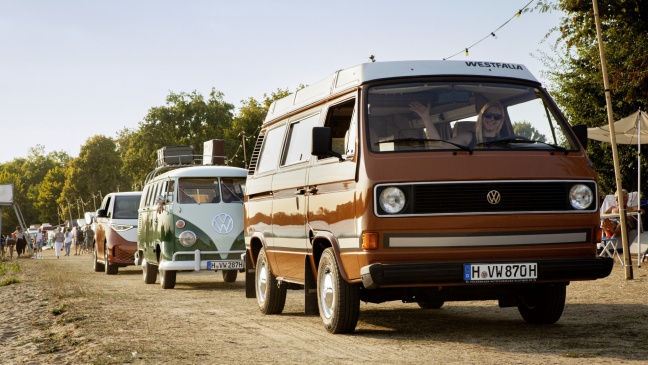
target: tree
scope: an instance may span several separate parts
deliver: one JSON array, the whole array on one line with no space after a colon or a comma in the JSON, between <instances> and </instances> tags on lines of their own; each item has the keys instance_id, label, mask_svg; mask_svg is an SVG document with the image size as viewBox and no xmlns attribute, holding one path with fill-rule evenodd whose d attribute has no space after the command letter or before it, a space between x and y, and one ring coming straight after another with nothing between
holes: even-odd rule
<instances>
[{"instance_id":1,"label":"tree","mask_svg":"<svg viewBox=\"0 0 648 365\"><path fill-rule=\"evenodd\" d=\"M82 218L85 211L93 209L86 208L84 204L90 202L93 194L100 191L104 194L115 191L131 191L131 180L121 177L122 161L117 151L117 146L111 138L100 135L97 135L88 139L85 145L81 146L79 157L72 160L65 172L65 182L61 194L57 200L57 204L65 207L69 217L69 208L73 218Z\"/></svg>"},{"instance_id":2,"label":"tree","mask_svg":"<svg viewBox=\"0 0 648 365\"><path fill-rule=\"evenodd\" d=\"M120 140L128 147L123 151L124 169L125 175L135 183L142 183L150 170L155 169L156 151L165 146L173 146L188 145L193 146L194 155L202 155L204 141L215 139L225 139L226 131L230 129L233 116L234 106L223 100L223 94L213 89L206 101L198 92L176 94L172 92L166 99L166 106L152 107L144 119L140 124L137 132L122 134ZM238 141L226 140L226 154L234 152Z\"/></svg>"},{"instance_id":3,"label":"tree","mask_svg":"<svg viewBox=\"0 0 648 365\"><path fill-rule=\"evenodd\" d=\"M27 158L17 158L10 162L0 165L0 184L14 184L14 202L18 204L27 225L36 224L56 218L56 211L46 210L43 209L44 202L40 199L40 191L42 183L50 170L56 167L63 167L69 160L69 156L64 152L54 152L44 156L44 146L40 145L34 147L29 149L29 154ZM13 209L3 210L3 227L8 227L12 229L19 223Z\"/></svg>"},{"instance_id":4,"label":"tree","mask_svg":"<svg viewBox=\"0 0 648 365\"><path fill-rule=\"evenodd\" d=\"M513 124L514 134L528 138L534 140L544 142L546 141L546 136L540 133L533 126L530 122L523 121L521 122L514 122Z\"/></svg>"},{"instance_id":5,"label":"tree","mask_svg":"<svg viewBox=\"0 0 648 365\"><path fill-rule=\"evenodd\" d=\"M231 165L246 168L256 143L256 138L270 106L274 101L283 98L291 93L286 89L278 89L269 95L264 94L262 103L251 97L249 99L240 101L242 105L233 120L231 129L227 133L227 140L234 140L239 139L239 147L234 155L230 156L231 161ZM242 141L243 133L245 137L245 147L246 155L245 157L242 150L243 148ZM247 161L243 160L247 157Z\"/></svg>"},{"instance_id":6,"label":"tree","mask_svg":"<svg viewBox=\"0 0 648 365\"><path fill-rule=\"evenodd\" d=\"M559 27L555 29L559 34L558 42L554 45L555 57L544 55L543 60L548 70L546 74L551 82L550 88L557 102L573 124L585 124L590 127L607 124L606 105L592 3L588 1L572 0L560 0L556 2L546 1L538 1L538 8L543 11L558 9L567 14L562 19ZM615 120L619 119L648 106L648 55L645 51L648 46L648 1L611 0L599 3L599 7ZM598 173L602 192L609 193L616 189L610 144L592 141L588 148L588 153ZM622 170L624 185L636 185L637 181L635 146L618 145L619 157ZM641 170L647 174L641 178L646 179L648 172L644 162Z\"/></svg>"}]
</instances>

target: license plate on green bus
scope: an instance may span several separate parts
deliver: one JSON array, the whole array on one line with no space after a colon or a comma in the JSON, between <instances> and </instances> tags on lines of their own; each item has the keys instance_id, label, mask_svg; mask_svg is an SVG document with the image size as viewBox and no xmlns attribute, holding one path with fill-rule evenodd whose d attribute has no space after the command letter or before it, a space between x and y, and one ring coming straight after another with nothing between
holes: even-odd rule
<instances>
[{"instance_id":1,"label":"license plate on green bus","mask_svg":"<svg viewBox=\"0 0 648 365\"><path fill-rule=\"evenodd\" d=\"M243 262L240 260L230 260L226 261L208 261L207 264L207 270L234 270L243 269Z\"/></svg>"},{"instance_id":2,"label":"license plate on green bus","mask_svg":"<svg viewBox=\"0 0 648 365\"><path fill-rule=\"evenodd\" d=\"M534 281L537 279L538 275L537 263L505 263L501 264L464 264L464 282L509 282L530 281Z\"/></svg>"}]
</instances>

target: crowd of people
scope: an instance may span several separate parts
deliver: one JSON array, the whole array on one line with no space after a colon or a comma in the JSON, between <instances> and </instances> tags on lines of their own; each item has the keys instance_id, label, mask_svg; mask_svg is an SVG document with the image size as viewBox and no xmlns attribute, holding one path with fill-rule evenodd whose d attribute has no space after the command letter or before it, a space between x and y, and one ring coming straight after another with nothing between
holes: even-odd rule
<instances>
[{"instance_id":1,"label":"crowd of people","mask_svg":"<svg viewBox=\"0 0 648 365\"><path fill-rule=\"evenodd\" d=\"M26 252L29 247L32 259L43 259L43 249L50 246L50 239L47 232L41 228L32 236L23 232L22 228L17 226L15 231L8 235L0 234L0 251L2 259L8 258L10 260L14 260L14 251L16 254L17 258L27 257ZM56 257L59 258L62 252L64 256L69 256L71 252L72 246L74 246L74 255L79 255L92 252L94 241L94 231L89 224L83 228L76 226L73 228L67 228L59 227L53 235L51 239Z\"/></svg>"}]
</instances>

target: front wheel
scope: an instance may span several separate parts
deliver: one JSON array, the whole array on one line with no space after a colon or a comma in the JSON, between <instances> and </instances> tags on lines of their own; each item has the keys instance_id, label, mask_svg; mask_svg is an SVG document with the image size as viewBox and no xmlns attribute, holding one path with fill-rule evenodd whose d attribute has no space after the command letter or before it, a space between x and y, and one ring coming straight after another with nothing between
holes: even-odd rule
<instances>
[{"instance_id":1,"label":"front wheel","mask_svg":"<svg viewBox=\"0 0 648 365\"><path fill-rule=\"evenodd\" d=\"M224 281L230 283L235 282L237 277L238 272L235 270L225 270L223 271L222 272L222 276Z\"/></svg>"},{"instance_id":2,"label":"front wheel","mask_svg":"<svg viewBox=\"0 0 648 365\"><path fill-rule=\"evenodd\" d=\"M287 286L280 283L276 278L271 271L269 263L266 255L265 248L262 248L258 254L255 276L255 285L257 301L260 311L264 314L280 314L284 309L286 298Z\"/></svg>"},{"instance_id":3,"label":"front wheel","mask_svg":"<svg viewBox=\"0 0 648 365\"><path fill-rule=\"evenodd\" d=\"M331 333L346 333L353 332L357 324L359 316L360 299L359 298L359 286L355 284L349 284L342 278L339 267L332 248L327 248L323 253L318 266L317 283L317 289L318 303L320 316L326 329Z\"/></svg>"},{"instance_id":4,"label":"front wheel","mask_svg":"<svg viewBox=\"0 0 648 365\"><path fill-rule=\"evenodd\" d=\"M93 268L95 272L100 272L104 271L104 264L99 263L97 259L97 251L96 246L93 250Z\"/></svg>"},{"instance_id":5,"label":"front wheel","mask_svg":"<svg viewBox=\"0 0 648 365\"><path fill-rule=\"evenodd\" d=\"M521 315L526 322L532 324L553 324L559 320L562 314L564 308L566 295L566 286L558 284L531 286L523 292L518 303L518 309Z\"/></svg>"},{"instance_id":6,"label":"front wheel","mask_svg":"<svg viewBox=\"0 0 648 365\"><path fill-rule=\"evenodd\" d=\"M167 270L159 270L161 287L164 289L172 289L175 287L176 281L176 277L177 271Z\"/></svg>"},{"instance_id":7,"label":"front wheel","mask_svg":"<svg viewBox=\"0 0 648 365\"><path fill-rule=\"evenodd\" d=\"M147 260L143 266L142 265L143 276L144 282L147 284L154 284L156 281L157 276L158 272L158 266L150 264Z\"/></svg>"},{"instance_id":8,"label":"front wheel","mask_svg":"<svg viewBox=\"0 0 648 365\"><path fill-rule=\"evenodd\" d=\"M104 244L105 249L104 256L104 260L105 262L104 266L105 270L105 274L110 275L116 275L118 272L118 267L114 265L110 264L109 260L108 251L107 245Z\"/></svg>"}]
</instances>

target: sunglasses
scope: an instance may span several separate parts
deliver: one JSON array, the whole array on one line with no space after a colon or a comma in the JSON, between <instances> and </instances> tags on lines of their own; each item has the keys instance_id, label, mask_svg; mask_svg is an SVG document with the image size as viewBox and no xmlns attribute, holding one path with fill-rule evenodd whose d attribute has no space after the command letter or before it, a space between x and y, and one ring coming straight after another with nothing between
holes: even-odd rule
<instances>
[{"instance_id":1,"label":"sunglasses","mask_svg":"<svg viewBox=\"0 0 648 365\"><path fill-rule=\"evenodd\" d=\"M501 114L494 114L487 112L483 114L483 118L491 119L491 118L497 121L498 121L503 118Z\"/></svg>"}]
</instances>

